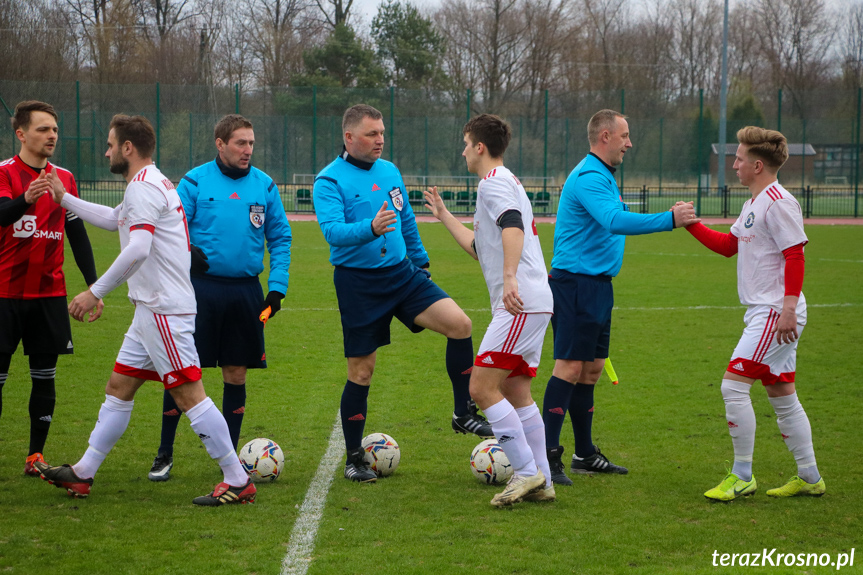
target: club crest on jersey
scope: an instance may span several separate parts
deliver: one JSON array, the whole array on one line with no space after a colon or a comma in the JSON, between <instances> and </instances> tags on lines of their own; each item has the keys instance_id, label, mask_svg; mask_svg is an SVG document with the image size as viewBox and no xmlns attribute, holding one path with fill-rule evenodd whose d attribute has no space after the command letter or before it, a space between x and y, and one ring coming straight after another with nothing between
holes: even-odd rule
<instances>
[{"instance_id":1,"label":"club crest on jersey","mask_svg":"<svg viewBox=\"0 0 863 575\"><path fill-rule=\"evenodd\" d=\"M249 215L250 221L255 228L260 228L264 224L265 218L265 207L261 205L251 205L249 209Z\"/></svg>"},{"instance_id":2,"label":"club crest on jersey","mask_svg":"<svg viewBox=\"0 0 863 575\"><path fill-rule=\"evenodd\" d=\"M404 205L403 198L400 187L395 187L389 192L390 198L391 196L393 206L399 211L403 210Z\"/></svg>"},{"instance_id":3,"label":"club crest on jersey","mask_svg":"<svg viewBox=\"0 0 863 575\"><path fill-rule=\"evenodd\" d=\"M755 216L754 212L750 212L746 218L745 222L744 223L745 228L751 228L754 224Z\"/></svg>"}]
</instances>

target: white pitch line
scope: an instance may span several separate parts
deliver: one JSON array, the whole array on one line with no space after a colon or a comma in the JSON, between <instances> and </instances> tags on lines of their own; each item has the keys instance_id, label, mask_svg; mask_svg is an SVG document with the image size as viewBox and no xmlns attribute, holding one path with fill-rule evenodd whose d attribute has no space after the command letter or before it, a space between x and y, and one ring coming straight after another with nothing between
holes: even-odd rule
<instances>
[{"instance_id":1,"label":"white pitch line","mask_svg":"<svg viewBox=\"0 0 863 575\"><path fill-rule=\"evenodd\" d=\"M710 309L721 310L728 309L732 310L739 309L743 310L746 306L742 305L722 306L701 305L695 306L655 307L624 307L614 306L613 311L677 311L706 310ZM857 307L863 305L863 303L831 303L819 304L807 304L808 307L815 308ZM305 312L337 312L339 308L287 308L283 307L282 311ZM461 308L466 312L490 312L490 308Z\"/></svg>"},{"instance_id":2,"label":"white pitch line","mask_svg":"<svg viewBox=\"0 0 863 575\"><path fill-rule=\"evenodd\" d=\"M316 536L330 486L333 480L335 471L341 459L341 453L343 446L343 439L340 416L337 412L327 448L308 490L292 532L285 557L282 562L280 575L305 575L310 565Z\"/></svg>"}]
</instances>

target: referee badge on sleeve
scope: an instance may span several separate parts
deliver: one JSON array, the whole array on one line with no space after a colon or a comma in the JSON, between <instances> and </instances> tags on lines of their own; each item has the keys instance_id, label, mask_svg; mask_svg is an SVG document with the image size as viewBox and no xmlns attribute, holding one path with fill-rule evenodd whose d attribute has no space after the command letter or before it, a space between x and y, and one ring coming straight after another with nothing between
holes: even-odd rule
<instances>
[{"instance_id":1,"label":"referee badge on sleeve","mask_svg":"<svg viewBox=\"0 0 863 575\"><path fill-rule=\"evenodd\" d=\"M402 211L403 207L404 207L403 196L399 187L394 187L389 193L392 200L392 204L398 211Z\"/></svg>"},{"instance_id":2,"label":"referee badge on sleeve","mask_svg":"<svg viewBox=\"0 0 863 575\"><path fill-rule=\"evenodd\" d=\"M264 224L265 218L265 207L261 205L251 205L249 208L249 216L251 224L256 228L260 228Z\"/></svg>"}]
</instances>

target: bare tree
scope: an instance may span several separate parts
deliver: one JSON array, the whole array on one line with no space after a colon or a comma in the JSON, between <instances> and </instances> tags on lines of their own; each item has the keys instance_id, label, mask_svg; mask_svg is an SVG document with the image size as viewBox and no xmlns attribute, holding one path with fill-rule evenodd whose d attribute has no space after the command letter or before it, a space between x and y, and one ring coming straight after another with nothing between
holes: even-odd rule
<instances>
[{"instance_id":1,"label":"bare tree","mask_svg":"<svg viewBox=\"0 0 863 575\"><path fill-rule=\"evenodd\" d=\"M44 0L35 0L31 2L24 2L20 0L0 0L0 52L3 56L0 60L0 78L11 80L34 80L67 81L73 78L78 63L75 37L62 12L58 7Z\"/></svg>"},{"instance_id":2,"label":"bare tree","mask_svg":"<svg viewBox=\"0 0 863 575\"><path fill-rule=\"evenodd\" d=\"M246 20L249 47L256 64L256 78L261 86L286 86L290 77L302 70L303 61L302 57L304 48L308 47L317 32L321 32L321 25L312 18L313 4L307 0L256 0L250 4Z\"/></svg>"},{"instance_id":3,"label":"bare tree","mask_svg":"<svg viewBox=\"0 0 863 575\"><path fill-rule=\"evenodd\" d=\"M334 29L341 24L346 24L350 14L350 10L353 5L353 0L315 0L316 5L319 9L320 14L323 15L325 21L330 27Z\"/></svg>"},{"instance_id":4,"label":"bare tree","mask_svg":"<svg viewBox=\"0 0 863 575\"><path fill-rule=\"evenodd\" d=\"M838 48L840 52L843 77L845 84L850 87L857 88L863 87L863 0L847 6L841 20L842 24L839 33L839 44Z\"/></svg>"}]
</instances>

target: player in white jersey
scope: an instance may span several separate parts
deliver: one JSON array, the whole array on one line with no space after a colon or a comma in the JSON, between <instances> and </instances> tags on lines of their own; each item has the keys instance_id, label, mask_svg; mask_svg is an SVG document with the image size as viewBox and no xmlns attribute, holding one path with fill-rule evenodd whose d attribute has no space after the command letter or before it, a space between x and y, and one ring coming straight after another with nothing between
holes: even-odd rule
<instances>
[{"instance_id":1,"label":"player in white jersey","mask_svg":"<svg viewBox=\"0 0 863 575\"><path fill-rule=\"evenodd\" d=\"M89 440L89 447L78 464L53 467L43 464L38 465L42 478L59 487L65 488L73 497L88 497L97 470L128 426L136 392L146 380L160 380L190 419L191 426L201 439L211 457L218 462L224 473L224 480L210 494L193 499L195 504L213 506L229 503L253 503L257 492L244 470L233 448L225 419L204 391L200 366L193 338L196 304L190 278L190 246L183 208L173 185L153 164L151 159L155 144L155 132L146 117L116 115L111 122L106 155L110 160L110 171L123 175L128 184L122 203L114 209L87 202L66 193L59 179L52 178L52 194L55 201L93 225L120 233L121 252L107 272L88 290L76 296L69 305L69 314L80 322L97 300L124 282L128 283L129 298L135 306L134 319L126 335L106 390L106 397Z\"/></svg>"},{"instance_id":2,"label":"player in white jersey","mask_svg":"<svg viewBox=\"0 0 863 575\"><path fill-rule=\"evenodd\" d=\"M744 320L746 327L728 365L721 387L726 407L726 417L734 449L734 465L722 482L704 494L709 499L726 501L752 494L758 489L752 470L756 420L750 397L750 389L755 380L761 380L776 414L781 433L798 466L798 474L782 487L766 491L768 496L783 497L802 495L819 496L825 494L825 485L816 465L809 420L797 397L795 386L796 352L799 337L806 322L806 301L801 291L805 264L803 249L808 240L804 232L801 209L796 199L777 182L777 173L788 157L786 138L780 132L749 126L737 132L739 144L734 163L740 182L749 187L753 197L746 202L730 233L722 234L697 223L686 228L705 246L727 257L737 254L738 290L741 303L747 306Z\"/></svg>"},{"instance_id":3,"label":"player in white jersey","mask_svg":"<svg viewBox=\"0 0 863 575\"><path fill-rule=\"evenodd\" d=\"M488 287L492 310L492 320L481 343L471 375L470 392L491 424L494 434L513 466L514 474L505 490L491 499L492 506L506 506L523 501L553 501L555 497L545 446L545 432L540 412L532 398L530 388L540 358L544 336L553 310L553 298L529 200L520 182L503 164L503 155L511 138L511 128L498 116L483 114L470 120L463 128L465 147L463 154L469 171L483 177L478 186L476 211L473 231L461 224L447 209L435 187L424 193L428 207L466 252L479 261Z\"/></svg>"}]
</instances>

